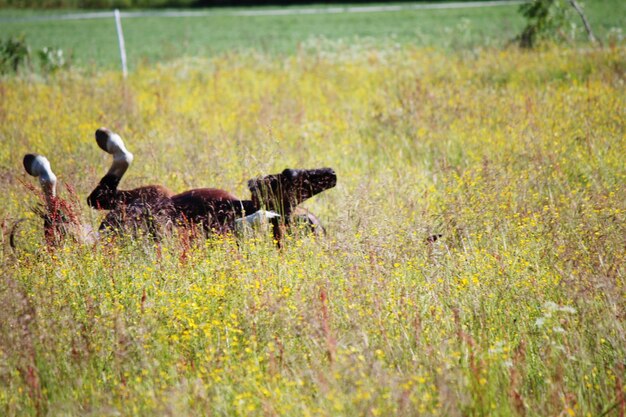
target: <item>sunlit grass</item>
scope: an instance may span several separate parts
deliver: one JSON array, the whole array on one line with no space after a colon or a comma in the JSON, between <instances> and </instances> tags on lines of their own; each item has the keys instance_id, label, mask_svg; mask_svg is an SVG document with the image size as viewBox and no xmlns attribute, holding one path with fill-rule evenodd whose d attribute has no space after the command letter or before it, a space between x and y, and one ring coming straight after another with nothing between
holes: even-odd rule
<instances>
[{"instance_id":1,"label":"sunlit grass","mask_svg":"<svg viewBox=\"0 0 626 417\"><path fill-rule=\"evenodd\" d=\"M107 72L90 79L68 72L48 79L10 78L0 84L0 183L5 194L0 206L4 243L12 221L25 217L17 232L17 253L3 245L0 287L0 409L3 415L458 415L598 415L610 409L623 410L626 296L624 281L626 207L624 49L590 51L552 50L534 53L503 51L451 55L425 50L333 44L282 59L260 55L231 55L209 60L188 60L136 71L127 81ZM20 167L24 152L46 154L62 184L69 183L83 200L107 168L110 157L97 148L92 134L101 124L121 133L136 158L122 186L162 183L176 191L203 186L219 186L244 197L246 179L292 167L332 166L338 172L339 185L306 203L327 225L329 237L292 239L278 252L267 235L240 244L229 237L193 242L174 235L158 245L146 239L117 240L90 245L67 244L52 252L44 248L40 221L28 212L38 197L22 183L35 183ZM98 216L82 204L83 221L97 226ZM436 243L426 243L427 236L443 234Z\"/></svg>"}]
</instances>

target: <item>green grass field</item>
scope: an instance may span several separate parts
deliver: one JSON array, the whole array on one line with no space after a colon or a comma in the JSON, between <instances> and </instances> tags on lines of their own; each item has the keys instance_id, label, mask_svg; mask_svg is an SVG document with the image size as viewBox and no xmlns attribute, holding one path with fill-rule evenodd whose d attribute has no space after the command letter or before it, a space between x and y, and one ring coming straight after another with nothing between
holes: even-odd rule
<instances>
[{"instance_id":1,"label":"green grass field","mask_svg":"<svg viewBox=\"0 0 626 417\"><path fill-rule=\"evenodd\" d=\"M423 44L390 43L385 29L371 39L315 40L298 24L307 49L286 41L284 50L225 51L212 57L163 55L167 61L139 66L124 80L118 70L60 71L52 75L24 74L0 77L0 376L0 415L5 416L587 416L617 417L626 413L626 114L626 48L622 43L602 48L570 45L527 51L480 46L469 53L454 46L454 36ZM334 167L339 184L305 203L327 226L328 236L293 235L279 251L267 232L239 242L231 235L190 241L184 233L168 235L158 244L144 237L104 237L94 244L67 240L57 248L46 248L41 221L31 210L42 202L38 181L25 173L21 161L26 152L46 154L59 180L58 196L69 201L83 225L97 227L104 213L88 208L85 199L112 162L95 144L94 130L105 125L121 134L135 159L120 186L124 189L158 182L177 192L198 187L221 187L245 198L247 179L292 168ZM20 220L14 236L17 250L10 247L11 228ZM443 235L436 243L426 241L433 234ZM329 38L341 29L328 25ZM605 23L624 18L606 15Z\"/></svg>"},{"instance_id":2,"label":"green grass field","mask_svg":"<svg viewBox=\"0 0 626 417\"><path fill-rule=\"evenodd\" d=\"M384 48L396 44L443 48L450 50L471 49L477 47L502 46L517 35L523 27L523 21L518 12L518 6L451 10L422 10L375 13L356 13L282 16L228 16L229 9L216 9L217 16L185 18L131 18L123 20L123 24L130 67L183 57L200 56L209 57L233 51L256 51L273 54L290 54L302 48L317 48L321 39L348 44L366 41ZM73 62L76 66L111 69L119 67L119 54L114 19L46 22L19 22L3 21L0 33L2 37L24 35L34 50L46 46L60 48L73 57ZM586 9L590 20L599 36L606 37L611 28L625 28L626 4L618 0L588 2ZM0 18L18 18L32 15L33 11L1 10Z\"/></svg>"}]
</instances>

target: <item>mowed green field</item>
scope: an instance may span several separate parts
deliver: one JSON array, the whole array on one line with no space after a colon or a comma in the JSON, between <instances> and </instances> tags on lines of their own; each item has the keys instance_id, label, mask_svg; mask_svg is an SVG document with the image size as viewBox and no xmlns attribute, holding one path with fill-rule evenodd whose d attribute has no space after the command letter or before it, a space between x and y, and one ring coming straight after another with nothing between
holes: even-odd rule
<instances>
[{"instance_id":1,"label":"mowed green field","mask_svg":"<svg viewBox=\"0 0 626 417\"><path fill-rule=\"evenodd\" d=\"M386 30L382 36L327 41L306 39L307 49L288 42L283 51L227 47L215 56L165 56L167 62L137 66L124 80L114 63L106 70L11 75L0 78L0 362L0 416L622 416L626 411L626 93L626 47L619 43L602 48L570 45L530 51L489 47L491 40L468 53L451 33L432 43L390 42ZM279 251L267 229L243 240L230 235L196 239L175 231L158 242L143 236L102 235L95 243L69 238L56 247L46 247L41 220L32 210L43 203L38 181L24 172L22 157L30 151L47 155L58 178L58 195L74 210L73 220L96 229L104 214L87 207L85 199L112 162L94 141L94 130L104 125L121 134L135 158L120 186L125 189L158 182L177 192L199 187L219 187L248 198L246 180L290 168L334 167L338 177L337 186L303 203L326 224L327 237L314 237L296 229ZM624 18L608 14L597 22L612 22Z\"/></svg>"},{"instance_id":2,"label":"mowed green field","mask_svg":"<svg viewBox=\"0 0 626 417\"><path fill-rule=\"evenodd\" d=\"M200 56L208 57L235 51L254 51L273 54L289 54L301 49L320 48L320 39L332 44L352 44L357 40L370 43L383 48L397 44L436 47L451 50L458 50L489 46L503 46L520 32L524 23L515 5L493 7L440 10L412 10L372 13L350 13L268 16L233 16L229 14L243 9L213 9L214 16L174 18L145 17L123 19L123 26L130 67L183 57ZM9 20L30 17L34 11L1 10L2 28L0 32L1 37L24 35L33 49L39 49L45 46L64 49L66 56L72 56L75 65L93 68L117 68L119 64L119 51L114 18L85 20L59 21L15 22ZM594 28L602 38L613 28L625 28L626 4L619 0L589 1L585 9ZM36 14L65 14L70 12L36 12Z\"/></svg>"}]
</instances>

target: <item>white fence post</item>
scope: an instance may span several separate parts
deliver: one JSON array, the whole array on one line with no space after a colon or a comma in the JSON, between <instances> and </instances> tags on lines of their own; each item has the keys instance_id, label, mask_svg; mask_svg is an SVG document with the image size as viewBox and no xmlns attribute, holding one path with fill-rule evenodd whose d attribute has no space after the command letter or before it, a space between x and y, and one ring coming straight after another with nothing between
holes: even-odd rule
<instances>
[{"instance_id":1,"label":"white fence post","mask_svg":"<svg viewBox=\"0 0 626 417\"><path fill-rule=\"evenodd\" d=\"M114 12L118 37L120 52L122 67L123 77L126 78L128 73L127 68L127 61L126 56L125 45L119 9L115 9Z\"/></svg>"}]
</instances>

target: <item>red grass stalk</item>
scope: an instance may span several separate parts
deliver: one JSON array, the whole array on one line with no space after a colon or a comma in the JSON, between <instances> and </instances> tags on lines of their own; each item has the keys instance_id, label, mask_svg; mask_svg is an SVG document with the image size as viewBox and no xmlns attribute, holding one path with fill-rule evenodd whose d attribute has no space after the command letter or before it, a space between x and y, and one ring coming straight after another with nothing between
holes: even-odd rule
<instances>
[{"instance_id":1,"label":"red grass stalk","mask_svg":"<svg viewBox=\"0 0 626 417\"><path fill-rule=\"evenodd\" d=\"M523 365L525 360L525 343L522 341L516 349L512 365L510 369L510 383L509 394L510 400L518 415L524 417L526 414L526 406L523 398L519 391L520 382L523 377L518 369L523 369Z\"/></svg>"},{"instance_id":2,"label":"red grass stalk","mask_svg":"<svg viewBox=\"0 0 626 417\"><path fill-rule=\"evenodd\" d=\"M43 397L41 389L40 382L39 373L37 368L34 364L34 357L31 358L32 363L27 365L24 369L22 366L19 370L28 388L28 393L35 406L38 416L43 414Z\"/></svg>"},{"instance_id":3,"label":"red grass stalk","mask_svg":"<svg viewBox=\"0 0 626 417\"><path fill-rule=\"evenodd\" d=\"M623 387L623 383L621 375L624 375L625 369L624 364L620 363L617 367L617 372L615 372L616 380L615 385L616 403L618 407L618 417L625 417L626 413L626 401Z\"/></svg>"},{"instance_id":4,"label":"red grass stalk","mask_svg":"<svg viewBox=\"0 0 626 417\"><path fill-rule=\"evenodd\" d=\"M144 314L145 310L145 304L147 296L145 287L144 287L142 292L141 301L141 305L140 310L142 315Z\"/></svg>"},{"instance_id":5,"label":"red grass stalk","mask_svg":"<svg viewBox=\"0 0 626 417\"><path fill-rule=\"evenodd\" d=\"M327 357L330 363L334 362L333 361L336 349L336 341L331 332L330 319L328 307L328 297L326 292L323 288L320 291L322 330L326 343L326 351Z\"/></svg>"}]
</instances>

